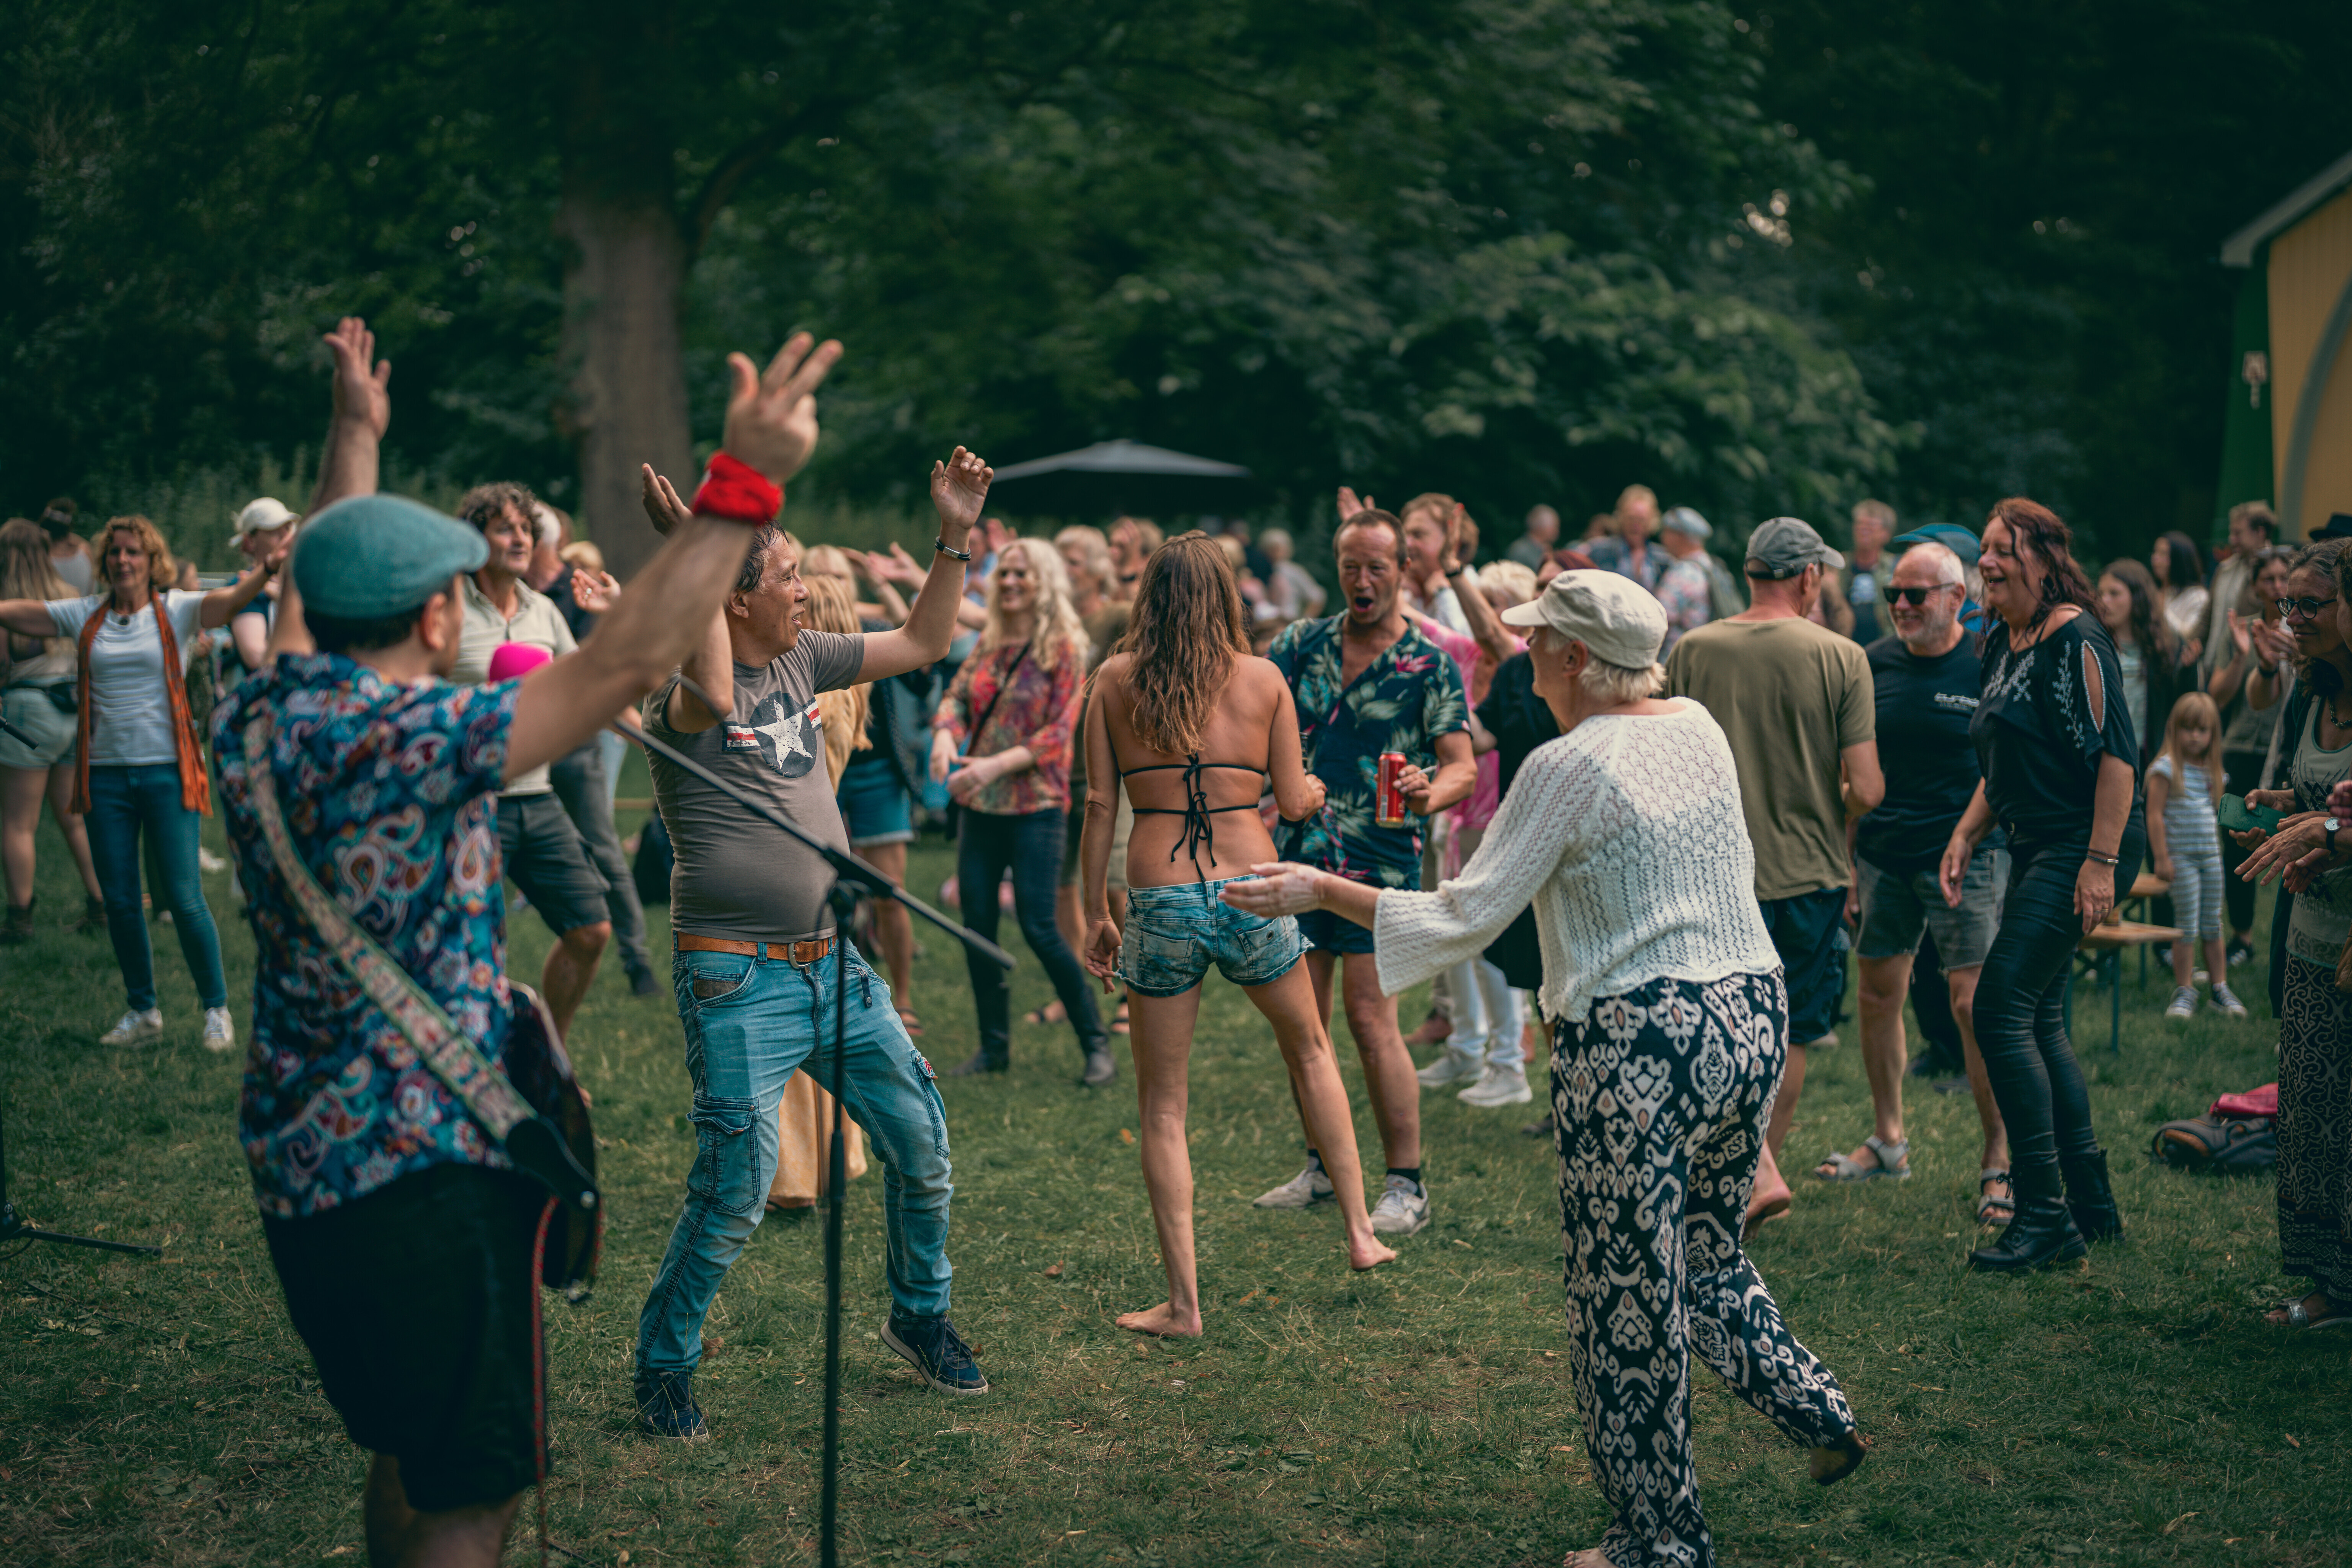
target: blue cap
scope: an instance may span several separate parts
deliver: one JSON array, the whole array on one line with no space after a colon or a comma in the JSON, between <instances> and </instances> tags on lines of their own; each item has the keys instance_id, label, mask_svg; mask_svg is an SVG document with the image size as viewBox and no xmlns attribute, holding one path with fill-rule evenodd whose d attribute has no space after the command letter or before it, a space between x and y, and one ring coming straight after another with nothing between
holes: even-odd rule
<instances>
[{"instance_id":1,"label":"blue cap","mask_svg":"<svg viewBox=\"0 0 2352 1568\"><path fill-rule=\"evenodd\" d=\"M1704 517L1688 506L1678 506L1665 512L1661 521L1661 530L1674 531L1703 543L1711 537L1711 527Z\"/></svg>"},{"instance_id":2,"label":"blue cap","mask_svg":"<svg viewBox=\"0 0 2352 1568\"><path fill-rule=\"evenodd\" d=\"M1928 523L1896 537L1890 542L1890 548L1899 551L1924 542L1939 543L1952 550L1966 563L1973 563L1981 553L1981 543L1978 535L1959 525L1948 523Z\"/></svg>"},{"instance_id":3,"label":"blue cap","mask_svg":"<svg viewBox=\"0 0 2352 1568\"><path fill-rule=\"evenodd\" d=\"M307 609L345 620L371 619L419 608L436 593L446 591L456 575L478 570L488 559L488 542L478 531L420 503L395 496L373 495L344 499L317 512L298 535L292 561L293 579Z\"/></svg>"}]
</instances>

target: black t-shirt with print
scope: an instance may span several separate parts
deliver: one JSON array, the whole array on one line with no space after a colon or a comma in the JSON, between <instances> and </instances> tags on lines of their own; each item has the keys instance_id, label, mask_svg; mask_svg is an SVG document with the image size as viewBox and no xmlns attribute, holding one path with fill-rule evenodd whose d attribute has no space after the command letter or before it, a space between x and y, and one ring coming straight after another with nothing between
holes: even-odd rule
<instances>
[{"instance_id":1,"label":"black t-shirt with print","mask_svg":"<svg viewBox=\"0 0 2352 1568\"><path fill-rule=\"evenodd\" d=\"M1873 641L1865 649L1874 686L1878 755L1886 790L1882 805L1859 821L1857 854L1883 871L1909 872L1934 869L1982 777L1969 724L1979 706L1981 667L1977 637L1964 631L1953 649L1937 658L1916 657L1893 635Z\"/></svg>"},{"instance_id":2,"label":"black t-shirt with print","mask_svg":"<svg viewBox=\"0 0 2352 1568\"><path fill-rule=\"evenodd\" d=\"M2138 746L2123 699L2121 667L2112 642L2093 616L2082 612L2020 653L2011 653L2007 624L1996 621L1982 650L1983 682L1979 706L1970 727L1994 816L2020 846L2086 839L2091 829L2100 760L2110 753L2137 771ZM2132 819L2142 816L2136 783Z\"/></svg>"}]
</instances>

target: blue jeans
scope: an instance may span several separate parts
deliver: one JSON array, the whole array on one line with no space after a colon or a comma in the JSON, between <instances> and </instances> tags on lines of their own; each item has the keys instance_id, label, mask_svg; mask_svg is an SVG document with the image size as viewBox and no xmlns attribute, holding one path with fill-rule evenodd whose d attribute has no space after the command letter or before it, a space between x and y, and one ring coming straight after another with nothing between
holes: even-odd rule
<instances>
[{"instance_id":1,"label":"blue jeans","mask_svg":"<svg viewBox=\"0 0 2352 1568\"><path fill-rule=\"evenodd\" d=\"M1056 892L1066 825L1065 808L1051 807L1024 814L994 814L965 808L959 820L958 874L961 915L968 929L992 942L999 931L998 889L1010 868L1018 926L1055 987L1084 1053L1106 1049L1108 1037L1087 973L1062 936L1056 922ZM1006 971L969 949L964 955L975 995L978 1031L982 1055L992 1064L1003 1064L1009 1056L1010 984Z\"/></svg>"},{"instance_id":2,"label":"blue jeans","mask_svg":"<svg viewBox=\"0 0 2352 1568\"><path fill-rule=\"evenodd\" d=\"M777 1163L777 1107L785 1083L803 1068L841 1100L882 1160L887 1281L898 1318L933 1318L949 1312L951 1268L945 1253L952 1186L944 1110L929 1064L908 1037L887 987L852 946L848 951L845 1089L833 1077L835 959L829 955L813 965L705 952L675 952L672 975L685 1035L698 1152L687 1183L686 1202L640 1319L635 1363L639 1373L691 1372L699 1363L703 1318L723 1279L761 1219Z\"/></svg>"},{"instance_id":3,"label":"blue jeans","mask_svg":"<svg viewBox=\"0 0 2352 1568\"><path fill-rule=\"evenodd\" d=\"M93 863L101 887L110 936L124 981L130 1009L142 1012L157 1006L148 925L142 906L141 834L146 833L163 885L151 890L158 906L171 910L180 945L205 1008L226 1005L226 990L217 929L201 886L198 863L199 815L182 806L180 773L175 764L136 766L94 765L89 770L91 809L86 819Z\"/></svg>"}]
</instances>

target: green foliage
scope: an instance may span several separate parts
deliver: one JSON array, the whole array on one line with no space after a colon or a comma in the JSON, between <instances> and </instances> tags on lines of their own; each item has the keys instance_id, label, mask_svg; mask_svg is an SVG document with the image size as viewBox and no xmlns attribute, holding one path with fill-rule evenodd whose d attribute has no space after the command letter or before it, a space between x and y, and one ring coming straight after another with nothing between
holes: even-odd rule
<instances>
[{"instance_id":1,"label":"green foliage","mask_svg":"<svg viewBox=\"0 0 2352 1568\"><path fill-rule=\"evenodd\" d=\"M562 363L562 202L584 188L655 189L696 260L683 303L696 430L716 433L719 354L810 323L852 345L826 402L834 438L809 479L814 494L913 500L929 458L961 439L1006 461L1119 434L1250 463L1293 516L1313 517L1338 478L1388 494L1444 487L1496 519L1548 497L1573 514L1644 477L1731 521L1847 499L1887 471L1897 445L1844 353L1824 342L1776 244L1726 249L1743 206L1823 213L1852 198L1858 182L1757 107L1761 74L1717 5L1657 0L1157 3L1119 11L1045 0L1018 14L950 0L883 7L808 6L782 20L593 3L540 8L322 1L260 11L205 0L163 10L54 5L10 48L26 110L9 121L7 200L31 242L2 260L0 458L29 489L143 486L190 466L239 470L317 437L313 334L343 310L367 312L397 365L392 451L411 475L446 485L511 473L563 500L569 483Z\"/></svg>"}]
</instances>

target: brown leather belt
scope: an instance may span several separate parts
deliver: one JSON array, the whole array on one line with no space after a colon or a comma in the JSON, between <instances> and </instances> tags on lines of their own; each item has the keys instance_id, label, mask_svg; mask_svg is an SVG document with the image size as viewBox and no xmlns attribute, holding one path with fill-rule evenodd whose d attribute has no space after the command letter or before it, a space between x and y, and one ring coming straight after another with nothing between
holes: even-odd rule
<instances>
[{"instance_id":1,"label":"brown leather belt","mask_svg":"<svg viewBox=\"0 0 2352 1568\"><path fill-rule=\"evenodd\" d=\"M674 950L683 952L709 952L775 961L784 961L805 966L826 957L832 952L832 937L783 943L772 943L674 933Z\"/></svg>"}]
</instances>

